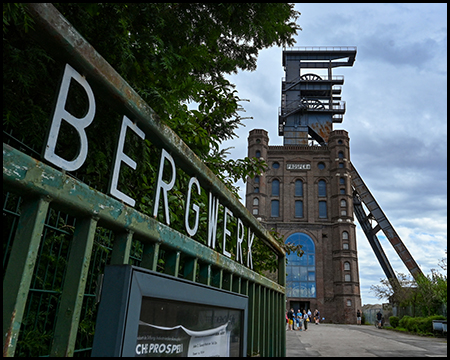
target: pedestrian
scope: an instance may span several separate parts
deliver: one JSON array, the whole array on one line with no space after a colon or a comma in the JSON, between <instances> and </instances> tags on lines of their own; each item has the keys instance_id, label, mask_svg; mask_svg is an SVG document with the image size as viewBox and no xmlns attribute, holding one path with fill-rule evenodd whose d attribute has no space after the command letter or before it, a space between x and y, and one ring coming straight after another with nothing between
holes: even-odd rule
<instances>
[{"instance_id":1,"label":"pedestrian","mask_svg":"<svg viewBox=\"0 0 450 360\"><path fill-rule=\"evenodd\" d=\"M308 325L307 327L309 320L310 322L309 317L307 313L306 310L303 310L303 317L304 331L307 331Z\"/></svg>"},{"instance_id":2,"label":"pedestrian","mask_svg":"<svg viewBox=\"0 0 450 360\"><path fill-rule=\"evenodd\" d=\"M294 312L293 308L292 307L288 314L289 324L289 330L293 330L293 326Z\"/></svg>"},{"instance_id":3,"label":"pedestrian","mask_svg":"<svg viewBox=\"0 0 450 360\"><path fill-rule=\"evenodd\" d=\"M302 315L300 309L298 309L298 311L296 315L297 329L297 330L301 331L302 329Z\"/></svg>"},{"instance_id":4,"label":"pedestrian","mask_svg":"<svg viewBox=\"0 0 450 360\"><path fill-rule=\"evenodd\" d=\"M307 313L309 318L309 321L312 322L312 314L310 309L309 308Z\"/></svg>"},{"instance_id":5,"label":"pedestrian","mask_svg":"<svg viewBox=\"0 0 450 360\"><path fill-rule=\"evenodd\" d=\"M288 315L288 311L286 311L285 314L286 326L286 330L290 329L289 328L289 322Z\"/></svg>"},{"instance_id":6,"label":"pedestrian","mask_svg":"<svg viewBox=\"0 0 450 360\"><path fill-rule=\"evenodd\" d=\"M382 314L380 309L376 315L377 317L377 325L380 330L382 326Z\"/></svg>"},{"instance_id":7,"label":"pedestrian","mask_svg":"<svg viewBox=\"0 0 450 360\"><path fill-rule=\"evenodd\" d=\"M357 325L361 325L361 313L359 309L357 311Z\"/></svg>"},{"instance_id":8,"label":"pedestrian","mask_svg":"<svg viewBox=\"0 0 450 360\"><path fill-rule=\"evenodd\" d=\"M314 317L315 323L316 325L319 324L320 318L320 313L317 308L316 310L315 308Z\"/></svg>"}]
</instances>

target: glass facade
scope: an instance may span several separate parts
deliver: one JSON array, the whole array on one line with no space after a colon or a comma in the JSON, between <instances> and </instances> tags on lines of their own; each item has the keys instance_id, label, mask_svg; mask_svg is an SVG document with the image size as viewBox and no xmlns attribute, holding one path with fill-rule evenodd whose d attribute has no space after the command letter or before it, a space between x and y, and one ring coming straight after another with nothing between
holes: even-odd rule
<instances>
[{"instance_id":1,"label":"glass facade","mask_svg":"<svg viewBox=\"0 0 450 360\"><path fill-rule=\"evenodd\" d=\"M293 253L287 255L288 262L286 268L287 277L286 282L286 297L303 298L316 298L316 278L315 255L315 245L311 237L303 233L294 233L286 239L286 243L291 243L295 245L302 245L302 249L305 253L300 257Z\"/></svg>"}]
</instances>

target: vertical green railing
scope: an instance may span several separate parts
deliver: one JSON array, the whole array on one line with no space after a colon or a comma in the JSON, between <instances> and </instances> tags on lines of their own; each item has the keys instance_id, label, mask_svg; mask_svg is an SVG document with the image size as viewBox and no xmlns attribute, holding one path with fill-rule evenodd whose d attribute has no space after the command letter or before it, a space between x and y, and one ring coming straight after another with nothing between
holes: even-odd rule
<instances>
[{"instance_id":1,"label":"vertical green railing","mask_svg":"<svg viewBox=\"0 0 450 360\"><path fill-rule=\"evenodd\" d=\"M3 304L4 356L62 356L89 355L95 324L98 281L106 264L131 264L249 296L248 355L285 356L285 253L281 247L233 195L171 130L158 121L153 111L96 51L75 30L51 4L29 4L28 10L35 21L34 27L45 47L57 52L59 59L64 59L82 72L87 79L133 116L137 124L158 146L167 150L186 174L197 177L202 187L214 194L255 234L255 241L262 242L278 257L278 281L274 282L258 274L241 264L186 236L121 202L96 190L67 174L39 161L39 157L32 151L30 156L7 144L3 143L4 219L4 259Z\"/></svg>"}]
</instances>

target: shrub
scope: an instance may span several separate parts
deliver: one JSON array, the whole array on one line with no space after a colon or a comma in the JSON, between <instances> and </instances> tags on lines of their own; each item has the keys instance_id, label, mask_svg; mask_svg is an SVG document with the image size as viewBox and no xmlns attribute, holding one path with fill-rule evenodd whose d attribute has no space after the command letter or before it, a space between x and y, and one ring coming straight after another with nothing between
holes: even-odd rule
<instances>
[{"instance_id":1,"label":"shrub","mask_svg":"<svg viewBox=\"0 0 450 360\"><path fill-rule=\"evenodd\" d=\"M404 316L398 323L400 327L405 329L410 332L420 333L423 334L432 333L433 331L432 320L445 320L446 318L440 315L434 315L436 316L422 317L417 317L413 318L408 316ZM392 321L390 317L391 326L395 327ZM391 317L394 318L396 317Z\"/></svg>"},{"instance_id":2,"label":"shrub","mask_svg":"<svg viewBox=\"0 0 450 360\"><path fill-rule=\"evenodd\" d=\"M400 327L407 329L408 329L408 326L411 319L411 317L407 315L406 315L404 316L403 316L401 320L399 322Z\"/></svg>"},{"instance_id":3,"label":"shrub","mask_svg":"<svg viewBox=\"0 0 450 360\"><path fill-rule=\"evenodd\" d=\"M394 328L398 327L400 319L398 318L400 317L395 316L391 316L390 318L389 316L389 321L390 325Z\"/></svg>"}]
</instances>

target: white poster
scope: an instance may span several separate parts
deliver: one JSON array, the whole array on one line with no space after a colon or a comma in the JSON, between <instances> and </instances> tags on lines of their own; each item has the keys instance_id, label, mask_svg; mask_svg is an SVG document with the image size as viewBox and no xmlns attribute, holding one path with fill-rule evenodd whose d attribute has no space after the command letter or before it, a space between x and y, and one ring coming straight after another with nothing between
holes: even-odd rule
<instances>
[{"instance_id":1,"label":"white poster","mask_svg":"<svg viewBox=\"0 0 450 360\"><path fill-rule=\"evenodd\" d=\"M144 338L138 339L139 341L136 348L136 356L176 356L199 357L230 357L230 331L227 331L228 323L224 325L215 328L202 331L196 331L190 330L180 325L173 327L163 327L153 325L140 321L140 326L146 326L148 330L152 329L153 336L146 336L145 338L154 340L158 339L158 344L151 342L149 343L143 342ZM183 336L173 337L174 331L178 332L182 329L187 336ZM188 337L187 350L185 344L186 337ZM175 344L174 340L179 338L179 344ZM171 340L170 344L163 340Z\"/></svg>"}]
</instances>

